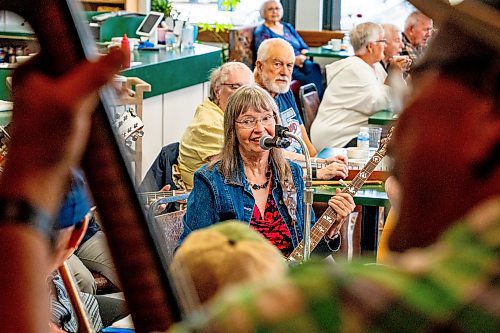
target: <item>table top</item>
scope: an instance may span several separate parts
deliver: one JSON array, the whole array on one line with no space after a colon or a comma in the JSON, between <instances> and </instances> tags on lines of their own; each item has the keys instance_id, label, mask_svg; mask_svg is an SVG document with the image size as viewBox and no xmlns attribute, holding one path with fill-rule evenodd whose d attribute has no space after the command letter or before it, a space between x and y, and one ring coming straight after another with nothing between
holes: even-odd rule
<instances>
[{"instance_id":1,"label":"table top","mask_svg":"<svg viewBox=\"0 0 500 333\"><path fill-rule=\"evenodd\" d=\"M333 51L329 49L322 47L310 47L306 55L308 56L317 57L335 58L340 59L346 58L352 55L352 54L347 51L343 50L339 51Z\"/></svg>"},{"instance_id":2,"label":"table top","mask_svg":"<svg viewBox=\"0 0 500 333\"><path fill-rule=\"evenodd\" d=\"M354 200L357 205L370 206L389 206L389 201L386 193L383 184L378 184L376 185L364 185L357 193L354 197ZM335 188L342 188L342 186L324 185L314 186L315 193L314 194L314 202L327 202L335 193Z\"/></svg>"},{"instance_id":3,"label":"table top","mask_svg":"<svg viewBox=\"0 0 500 333\"><path fill-rule=\"evenodd\" d=\"M138 64L123 71L121 74L128 77L138 77L151 85L152 91L144 94L145 98L151 97L199 84L207 81L213 68L219 67L221 63L221 49L216 47L202 44L195 44L193 48L186 49L178 48L168 50L164 49L156 50L135 50L131 52L131 61Z\"/></svg>"},{"instance_id":4,"label":"table top","mask_svg":"<svg viewBox=\"0 0 500 333\"><path fill-rule=\"evenodd\" d=\"M382 125L386 125L394 121L397 117L392 111L388 110L382 110L375 113L367 119L369 124Z\"/></svg>"}]
</instances>

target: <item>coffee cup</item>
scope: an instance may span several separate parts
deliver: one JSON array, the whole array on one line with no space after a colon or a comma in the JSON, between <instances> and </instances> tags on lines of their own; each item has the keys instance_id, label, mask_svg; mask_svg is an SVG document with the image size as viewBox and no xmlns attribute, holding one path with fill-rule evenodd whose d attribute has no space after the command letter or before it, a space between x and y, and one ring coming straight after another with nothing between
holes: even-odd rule
<instances>
[{"instance_id":1,"label":"coffee cup","mask_svg":"<svg viewBox=\"0 0 500 333\"><path fill-rule=\"evenodd\" d=\"M369 150L367 149L362 149L358 147L350 147L348 148L347 149L347 155L349 159L363 159L367 158L369 154Z\"/></svg>"},{"instance_id":2,"label":"coffee cup","mask_svg":"<svg viewBox=\"0 0 500 333\"><path fill-rule=\"evenodd\" d=\"M392 57L392 61L395 62L400 62L404 61L403 69L406 70L408 70L410 65L411 65L411 58L407 55L396 55Z\"/></svg>"},{"instance_id":3,"label":"coffee cup","mask_svg":"<svg viewBox=\"0 0 500 333\"><path fill-rule=\"evenodd\" d=\"M396 62L403 61L403 60L408 63L409 62L411 61L410 57L407 55L396 55L392 57L392 60Z\"/></svg>"},{"instance_id":4,"label":"coffee cup","mask_svg":"<svg viewBox=\"0 0 500 333\"><path fill-rule=\"evenodd\" d=\"M341 47L342 41L341 39L332 39L329 41L329 45L331 45L332 52L333 51L340 51Z\"/></svg>"}]
</instances>

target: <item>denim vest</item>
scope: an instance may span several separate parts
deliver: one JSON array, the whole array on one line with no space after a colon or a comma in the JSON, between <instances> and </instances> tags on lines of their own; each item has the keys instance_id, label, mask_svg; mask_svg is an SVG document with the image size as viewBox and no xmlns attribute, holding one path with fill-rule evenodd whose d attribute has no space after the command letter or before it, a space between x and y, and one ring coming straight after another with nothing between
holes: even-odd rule
<instances>
[{"instance_id":1,"label":"denim vest","mask_svg":"<svg viewBox=\"0 0 500 333\"><path fill-rule=\"evenodd\" d=\"M240 159L240 174L230 179L225 179L219 170L220 162L216 163L209 171L206 164L194 173L193 189L187 201L187 210L183 219L184 231L179 241L179 245L191 231L209 226L220 221L235 219L249 224L253 213L255 202L252 192L244 174L242 161ZM294 225L290 214L283 200L283 191L276 176L272 180L272 194L280 214L283 218L291 235L293 246L296 247L302 238L305 209L303 199L304 182L302 168L297 164L288 160L290 166L294 184L296 189L296 220ZM276 166L272 162L273 174L277 175ZM312 221L316 220L313 211Z\"/></svg>"}]
</instances>

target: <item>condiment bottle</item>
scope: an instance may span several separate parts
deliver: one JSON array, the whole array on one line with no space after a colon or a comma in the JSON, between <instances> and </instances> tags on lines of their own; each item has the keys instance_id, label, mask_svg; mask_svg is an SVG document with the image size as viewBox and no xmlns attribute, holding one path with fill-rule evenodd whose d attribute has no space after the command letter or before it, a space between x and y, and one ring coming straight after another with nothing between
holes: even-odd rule
<instances>
[{"instance_id":1,"label":"condiment bottle","mask_svg":"<svg viewBox=\"0 0 500 333\"><path fill-rule=\"evenodd\" d=\"M130 58L130 43L128 39L126 34L125 33L121 41L121 48L124 52L125 53L125 57L123 61L123 68L129 68L131 59Z\"/></svg>"}]
</instances>

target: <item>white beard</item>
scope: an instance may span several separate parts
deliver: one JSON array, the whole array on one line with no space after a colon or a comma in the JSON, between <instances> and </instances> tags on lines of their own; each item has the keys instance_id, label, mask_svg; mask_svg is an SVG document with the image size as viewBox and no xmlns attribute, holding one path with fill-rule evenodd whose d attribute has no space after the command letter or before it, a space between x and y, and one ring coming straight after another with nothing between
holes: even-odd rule
<instances>
[{"instance_id":1,"label":"white beard","mask_svg":"<svg viewBox=\"0 0 500 333\"><path fill-rule=\"evenodd\" d=\"M281 84L274 81L271 81L263 72L260 74L261 80L265 88L266 89L272 93L277 94L282 94L287 92L290 88L290 82L288 78L289 77L277 77L282 79L286 79L286 84Z\"/></svg>"}]
</instances>

